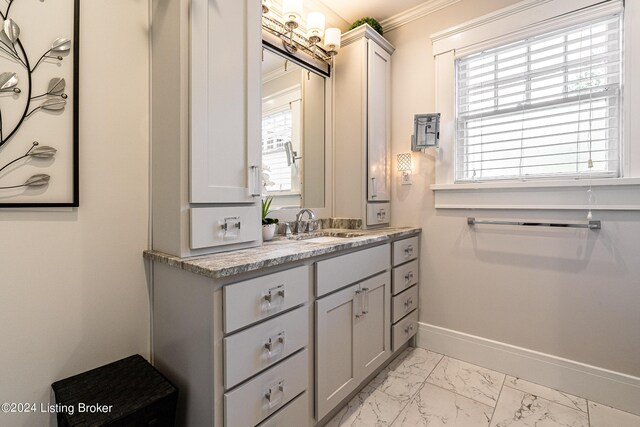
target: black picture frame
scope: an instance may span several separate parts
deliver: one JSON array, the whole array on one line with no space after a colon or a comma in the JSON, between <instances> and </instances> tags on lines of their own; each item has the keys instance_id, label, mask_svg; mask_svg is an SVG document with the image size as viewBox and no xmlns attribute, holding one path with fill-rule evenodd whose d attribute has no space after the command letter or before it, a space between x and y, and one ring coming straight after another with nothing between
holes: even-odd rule
<instances>
[{"instance_id":1,"label":"black picture frame","mask_svg":"<svg viewBox=\"0 0 640 427\"><path fill-rule=\"evenodd\" d=\"M72 149L73 149L72 160L73 169L72 182L73 187L72 194L72 201L68 202L28 203L19 202L17 203L10 203L0 202L0 209L13 208L72 208L79 207L79 105L79 83L80 71L79 63L80 41L80 0L73 0L74 11L73 36L72 44L73 60L73 95L72 100L73 104L72 119L73 134Z\"/></svg>"}]
</instances>

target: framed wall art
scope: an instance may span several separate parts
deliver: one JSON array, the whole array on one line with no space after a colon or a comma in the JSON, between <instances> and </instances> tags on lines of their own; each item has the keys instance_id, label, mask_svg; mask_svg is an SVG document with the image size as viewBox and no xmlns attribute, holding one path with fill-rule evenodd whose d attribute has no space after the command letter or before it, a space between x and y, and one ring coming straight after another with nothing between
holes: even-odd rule
<instances>
[{"instance_id":1,"label":"framed wall art","mask_svg":"<svg viewBox=\"0 0 640 427\"><path fill-rule=\"evenodd\" d=\"M75 207L79 206L78 105L79 65L79 12L80 0L0 0L1 29L0 34L0 208L51 207Z\"/></svg>"}]
</instances>

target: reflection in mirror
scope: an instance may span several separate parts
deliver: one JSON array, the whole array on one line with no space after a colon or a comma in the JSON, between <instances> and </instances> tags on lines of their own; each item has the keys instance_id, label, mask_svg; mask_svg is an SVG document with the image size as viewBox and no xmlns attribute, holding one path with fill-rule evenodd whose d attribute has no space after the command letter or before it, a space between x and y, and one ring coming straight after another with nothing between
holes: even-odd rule
<instances>
[{"instance_id":1,"label":"reflection in mirror","mask_svg":"<svg viewBox=\"0 0 640 427\"><path fill-rule=\"evenodd\" d=\"M265 48L262 63L262 162L265 195L273 196L272 208L320 208L325 206L325 83L324 78Z\"/></svg>"}]
</instances>

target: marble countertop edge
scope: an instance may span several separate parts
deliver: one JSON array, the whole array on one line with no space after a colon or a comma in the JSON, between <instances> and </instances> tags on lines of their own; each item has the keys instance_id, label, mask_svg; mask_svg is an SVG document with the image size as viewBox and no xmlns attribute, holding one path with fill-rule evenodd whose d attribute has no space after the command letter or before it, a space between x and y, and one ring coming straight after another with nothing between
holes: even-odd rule
<instances>
[{"instance_id":1,"label":"marble countertop edge","mask_svg":"<svg viewBox=\"0 0 640 427\"><path fill-rule=\"evenodd\" d=\"M200 275L215 279L219 279L267 268L339 252L409 236L421 233L421 228L405 227L396 227L368 230L357 230L363 235L355 237L338 238L333 242L315 242L308 240L292 240L281 237L265 243L261 246L233 251L183 258L152 250L144 251L144 257L149 260L162 263Z\"/></svg>"}]
</instances>

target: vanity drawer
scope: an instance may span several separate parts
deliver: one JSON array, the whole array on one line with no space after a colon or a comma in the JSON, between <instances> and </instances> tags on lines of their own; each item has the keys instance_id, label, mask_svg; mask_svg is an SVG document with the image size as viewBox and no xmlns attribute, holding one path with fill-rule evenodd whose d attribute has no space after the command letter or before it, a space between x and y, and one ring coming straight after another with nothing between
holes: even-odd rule
<instances>
[{"instance_id":1,"label":"vanity drawer","mask_svg":"<svg viewBox=\"0 0 640 427\"><path fill-rule=\"evenodd\" d=\"M409 313L418 307L418 286L414 286L400 294L393 297L392 308L393 306L393 312L392 310L393 318L392 323L395 323Z\"/></svg>"},{"instance_id":2,"label":"vanity drawer","mask_svg":"<svg viewBox=\"0 0 640 427\"><path fill-rule=\"evenodd\" d=\"M309 306L304 306L290 312L271 319L224 339L225 389L231 388L253 375L285 358L308 344L308 336Z\"/></svg>"},{"instance_id":3,"label":"vanity drawer","mask_svg":"<svg viewBox=\"0 0 640 427\"><path fill-rule=\"evenodd\" d=\"M413 259L417 258L418 254L419 244L419 236L415 236L413 237L393 242L393 265L396 266L406 262Z\"/></svg>"},{"instance_id":4,"label":"vanity drawer","mask_svg":"<svg viewBox=\"0 0 640 427\"><path fill-rule=\"evenodd\" d=\"M410 262L394 268L393 273L392 294L395 295L419 282L419 260L414 260Z\"/></svg>"},{"instance_id":5,"label":"vanity drawer","mask_svg":"<svg viewBox=\"0 0 640 427\"><path fill-rule=\"evenodd\" d=\"M413 312L397 323L392 327L392 335L393 347L392 351L395 351L417 333L418 329L418 310L414 310Z\"/></svg>"},{"instance_id":6,"label":"vanity drawer","mask_svg":"<svg viewBox=\"0 0 640 427\"><path fill-rule=\"evenodd\" d=\"M304 427L308 426L308 421L310 417L308 397L306 391L288 404L277 413L267 420L257 426L258 427L289 427L293 426L300 427Z\"/></svg>"},{"instance_id":7,"label":"vanity drawer","mask_svg":"<svg viewBox=\"0 0 640 427\"><path fill-rule=\"evenodd\" d=\"M191 215L190 224L190 249L197 249L243 243L259 240L261 231L259 208L253 206L217 207L209 207L193 208L189 211Z\"/></svg>"},{"instance_id":8,"label":"vanity drawer","mask_svg":"<svg viewBox=\"0 0 640 427\"><path fill-rule=\"evenodd\" d=\"M224 332L228 333L309 301L309 266L302 266L295 268L240 282L223 287Z\"/></svg>"},{"instance_id":9,"label":"vanity drawer","mask_svg":"<svg viewBox=\"0 0 640 427\"><path fill-rule=\"evenodd\" d=\"M225 426L229 427L244 426L254 426L282 407L292 399L307 389L308 383L308 372L310 368L307 350L305 349L281 363L271 368L245 384L224 395Z\"/></svg>"},{"instance_id":10,"label":"vanity drawer","mask_svg":"<svg viewBox=\"0 0 640 427\"><path fill-rule=\"evenodd\" d=\"M390 267L390 248L389 244L383 245L318 262L316 264L317 279L316 284L316 295L319 297L365 278L369 277L386 270Z\"/></svg>"},{"instance_id":11,"label":"vanity drawer","mask_svg":"<svg viewBox=\"0 0 640 427\"><path fill-rule=\"evenodd\" d=\"M374 225L389 224L390 220L390 213L391 211L389 203L367 203L367 225Z\"/></svg>"}]
</instances>

